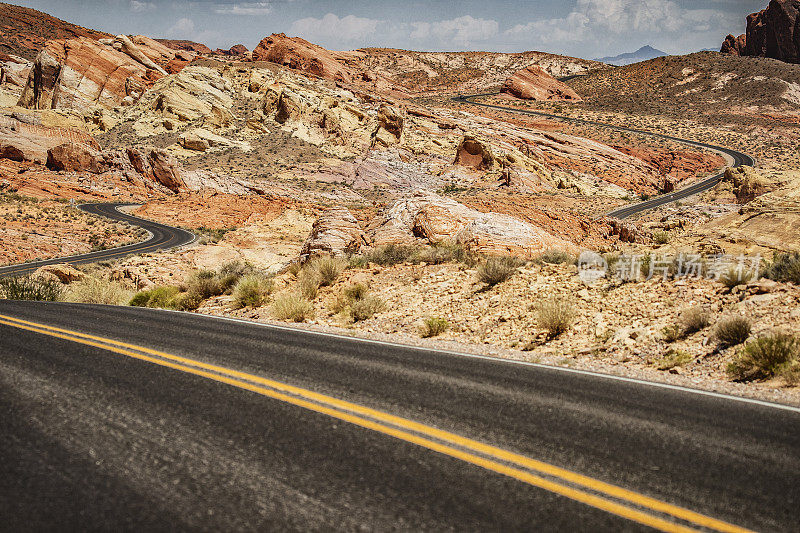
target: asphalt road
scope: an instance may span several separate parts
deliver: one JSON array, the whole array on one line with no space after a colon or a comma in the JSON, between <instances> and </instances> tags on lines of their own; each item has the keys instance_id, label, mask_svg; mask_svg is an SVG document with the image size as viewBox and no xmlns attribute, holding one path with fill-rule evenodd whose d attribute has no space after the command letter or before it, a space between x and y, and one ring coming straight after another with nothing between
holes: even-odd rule
<instances>
[{"instance_id":1,"label":"asphalt road","mask_svg":"<svg viewBox=\"0 0 800 533\"><path fill-rule=\"evenodd\" d=\"M139 253L166 250L184 245L193 242L196 238L194 234L185 230L147 220L120 212L117 208L133 204L115 203L103 203L99 204L82 204L77 207L88 213L108 218L117 221L124 221L147 230L151 234L147 240L135 244L78 255L0 267L0 277L23 275L31 273L42 266L61 263L78 264L84 264L107 260L116 259Z\"/></svg>"},{"instance_id":2,"label":"asphalt road","mask_svg":"<svg viewBox=\"0 0 800 533\"><path fill-rule=\"evenodd\" d=\"M763 531L797 531L800 520L800 410L717 395L562 369L479 358L188 314L137 308L57 303L0 301L0 530L313 530L602 531L699 529L737 531L732 525Z\"/></svg>"},{"instance_id":3,"label":"asphalt road","mask_svg":"<svg viewBox=\"0 0 800 533\"><path fill-rule=\"evenodd\" d=\"M755 159L745 153L732 149L724 147L677 137L661 133L630 128L594 121L558 115L537 111L498 106L477 101L473 98L495 95L499 93L484 93L454 97L453 101L510 112L551 118L579 124L595 126L678 142L689 146L711 150L723 156L731 167L738 167L744 165L755 166ZM724 175L722 171L682 189L656 197L609 212L607 216L622 219L664 205L685 199L714 187ZM560 79L564 81L579 76L575 75Z\"/></svg>"}]
</instances>

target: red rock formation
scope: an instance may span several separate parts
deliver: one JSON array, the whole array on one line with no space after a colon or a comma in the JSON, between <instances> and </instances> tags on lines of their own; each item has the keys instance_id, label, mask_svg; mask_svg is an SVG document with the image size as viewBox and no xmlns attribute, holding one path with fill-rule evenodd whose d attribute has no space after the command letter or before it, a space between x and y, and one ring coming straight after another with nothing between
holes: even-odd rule
<instances>
[{"instance_id":1,"label":"red rock formation","mask_svg":"<svg viewBox=\"0 0 800 533\"><path fill-rule=\"evenodd\" d=\"M540 66L532 65L517 72L506 80L500 92L522 99L537 100L554 100L581 101L580 97L568 86L549 75Z\"/></svg>"},{"instance_id":2,"label":"red rock formation","mask_svg":"<svg viewBox=\"0 0 800 533\"><path fill-rule=\"evenodd\" d=\"M15 119L6 117L0 117L0 158L45 164L48 158L49 149L67 142L80 144L96 151L100 147L94 138L87 134L82 132L60 128L51 128L23 123Z\"/></svg>"},{"instance_id":3,"label":"red rock formation","mask_svg":"<svg viewBox=\"0 0 800 533\"><path fill-rule=\"evenodd\" d=\"M263 39L253 51L252 55L253 61L266 61L275 63L319 77L336 81L349 82L353 79L352 73L327 50L298 37L290 38L282 33L272 35Z\"/></svg>"},{"instance_id":4,"label":"red rock formation","mask_svg":"<svg viewBox=\"0 0 800 533\"><path fill-rule=\"evenodd\" d=\"M174 50L178 50L194 52L198 54L211 54L212 50L204 44L186 40L154 39L158 42Z\"/></svg>"},{"instance_id":5,"label":"red rock formation","mask_svg":"<svg viewBox=\"0 0 800 533\"><path fill-rule=\"evenodd\" d=\"M722 45L721 53L734 53L738 51L738 55L745 56L756 56L772 58L794 63L800 63L800 0L771 0L767 8L759 12L748 15L746 33L734 39L730 34Z\"/></svg>"},{"instance_id":6,"label":"red rock formation","mask_svg":"<svg viewBox=\"0 0 800 533\"><path fill-rule=\"evenodd\" d=\"M33 9L0 3L0 52L19 56L32 61L48 40L69 39L84 37L95 39L111 37L111 35L72 24Z\"/></svg>"},{"instance_id":7,"label":"red rock formation","mask_svg":"<svg viewBox=\"0 0 800 533\"><path fill-rule=\"evenodd\" d=\"M221 55L233 57L244 56L249 53L248 49L242 44L237 44L227 50L217 49L214 53Z\"/></svg>"},{"instance_id":8,"label":"red rock formation","mask_svg":"<svg viewBox=\"0 0 800 533\"><path fill-rule=\"evenodd\" d=\"M59 145L48 150L47 163L47 167L52 170L61 171L87 171L95 173L100 173L101 169L100 162L101 154L97 151L82 144L74 143L70 142Z\"/></svg>"},{"instance_id":9,"label":"red rock formation","mask_svg":"<svg viewBox=\"0 0 800 533\"><path fill-rule=\"evenodd\" d=\"M745 49L746 35L743 34L738 37L734 37L733 35L729 34L724 41L720 50L720 53L724 54L737 56L742 55L743 50Z\"/></svg>"}]
</instances>

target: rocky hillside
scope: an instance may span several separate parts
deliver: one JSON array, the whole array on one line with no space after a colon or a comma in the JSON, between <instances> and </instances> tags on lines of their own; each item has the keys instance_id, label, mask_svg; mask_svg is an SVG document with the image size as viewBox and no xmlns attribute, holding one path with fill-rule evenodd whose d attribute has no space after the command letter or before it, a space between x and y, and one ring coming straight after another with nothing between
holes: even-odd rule
<instances>
[{"instance_id":1,"label":"rocky hillside","mask_svg":"<svg viewBox=\"0 0 800 533\"><path fill-rule=\"evenodd\" d=\"M609 67L599 62L533 51L517 53L471 52L419 52L391 49L367 48L352 53L348 59L362 68L387 77L409 88L413 88L421 92L479 92L499 89L511 73L521 70L531 65L537 65L550 75L557 78Z\"/></svg>"},{"instance_id":2,"label":"rocky hillside","mask_svg":"<svg viewBox=\"0 0 800 533\"><path fill-rule=\"evenodd\" d=\"M0 2L0 52L9 55L15 55L32 61L48 40L87 37L94 39L110 37L110 35L69 23L33 9L13 5Z\"/></svg>"},{"instance_id":3,"label":"rocky hillside","mask_svg":"<svg viewBox=\"0 0 800 533\"><path fill-rule=\"evenodd\" d=\"M629 112L639 114L647 113L680 116L705 117L711 121L722 115L735 115L754 105L762 111L795 111L800 105L800 66L763 58L745 58L710 52L702 52L689 55L663 57L636 64L593 73L566 82L585 100L585 104L591 108Z\"/></svg>"}]
</instances>

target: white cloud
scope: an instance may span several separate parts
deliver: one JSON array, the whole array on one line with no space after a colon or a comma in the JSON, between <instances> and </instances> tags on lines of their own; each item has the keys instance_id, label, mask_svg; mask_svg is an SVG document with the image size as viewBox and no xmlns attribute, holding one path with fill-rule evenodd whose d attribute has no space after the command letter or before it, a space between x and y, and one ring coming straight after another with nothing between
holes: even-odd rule
<instances>
[{"instance_id":1,"label":"white cloud","mask_svg":"<svg viewBox=\"0 0 800 533\"><path fill-rule=\"evenodd\" d=\"M474 41L484 41L492 38L499 33L499 24L496 20L476 19L469 15L465 15L454 19L435 22L414 22L410 24L413 29L410 35L411 39L425 40L434 39L442 43L452 44L467 47Z\"/></svg>"},{"instance_id":2,"label":"white cloud","mask_svg":"<svg viewBox=\"0 0 800 533\"><path fill-rule=\"evenodd\" d=\"M263 15L271 13L273 11L272 6L269 2L257 2L253 3L240 3L228 5L223 5L217 6L213 11L218 14L239 15Z\"/></svg>"},{"instance_id":3,"label":"white cloud","mask_svg":"<svg viewBox=\"0 0 800 533\"><path fill-rule=\"evenodd\" d=\"M172 39L184 39L193 41L203 43L213 48L216 46L221 46L222 36L220 32L211 30L198 30L193 20L188 18L181 18L165 32L165 37Z\"/></svg>"},{"instance_id":4,"label":"white cloud","mask_svg":"<svg viewBox=\"0 0 800 533\"><path fill-rule=\"evenodd\" d=\"M345 42L350 41L361 41L375 34L382 21L374 19L364 18L349 15L341 18L334 14L328 13L320 19L311 17L296 20L292 25L290 31L293 35L297 35L313 42L317 40L323 41L328 40L333 40Z\"/></svg>"},{"instance_id":5,"label":"white cloud","mask_svg":"<svg viewBox=\"0 0 800 533\"><path fill-rule=\"evenodd\" d=\"M139 13L154 10L156 7L156 5L150 2L141 1L135 0L130 0L129 5L131 11Z\"/></svg>"},{"instance_id":6,"label":"white cloud","mask_svg":"<svg viewBox=\"0 0 800 533\"><path fill-rule=\"evenodd\" d=\"M711 35L727 33L727 28L735 26L735 18L729 14L711 9L685 9L673 0L579 0L572 11L565 17L553 19L539 20L513 26L504 32L504 36L514 41L534 44L590 45L596 50L615 43L618 47L621 37L654 42L671 42L682 47L695 40L699 41Z\"/></svg>"}]
</instances>

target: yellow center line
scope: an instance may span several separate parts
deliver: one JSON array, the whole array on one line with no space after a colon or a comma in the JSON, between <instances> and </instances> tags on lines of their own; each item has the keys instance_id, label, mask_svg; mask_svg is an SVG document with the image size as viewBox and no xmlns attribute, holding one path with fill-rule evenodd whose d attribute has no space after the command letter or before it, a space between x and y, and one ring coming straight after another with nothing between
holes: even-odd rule
<instances>
[{"instance_id":1,"label":"yellow center line","mask_svg":"<svg viewBox=\"0 0 800 533\"><path fill-rule=\"evenodd\" d=\"M468 462L637 522L666 531L692 531L687 528L590 493L584 492L454 447L455 446L525 468L618 499L704 527L727 532L744 532L748 530L708 516L683 508L540 461L445 431L356 404L262 377L127 343L19 319L0 314L0 324L6 325L88 345L228 384L334 417ZM412 431L444 442L444 444L407 432Z\"/></svg>"}]
</instances>

